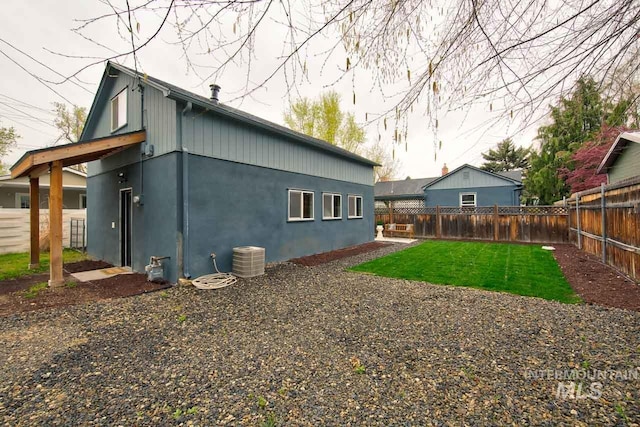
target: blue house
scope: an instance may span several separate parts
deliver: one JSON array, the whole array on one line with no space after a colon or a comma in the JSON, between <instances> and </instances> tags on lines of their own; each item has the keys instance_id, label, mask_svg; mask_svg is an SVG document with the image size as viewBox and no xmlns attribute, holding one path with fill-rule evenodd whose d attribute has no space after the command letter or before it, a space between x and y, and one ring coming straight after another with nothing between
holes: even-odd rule
<instances>
[{"instance_id":1,"label":"blue house","mask_svg":"<svg viewBox=\"0 0 640 427\"><path fill-rule=\"evenodd\" d=\"M248 245L265 247L267 262L280 261L372 241L374 227L373 162L320 140L293 131L218 102L219 86L212 85L212 98L203 97L113 63L108 63L87 119L81 141L91 141L118 136L142 135L145 141L88 164L87 195L88 219L88 253L117 265L131 266L134 271L143 271L151 256L168 256L165 265L167 278L195 277L213 272L210 254L216 252L219 268L231 271L233 248Z\"/></svg>"},{"instance_id":2,"label":"blue house","mask_svg":"<svg viewBox=\"0 0 640 427\"><path fill-rule=\"evenodd\" d=\"M511 171L496 173L485 171L471 165L465 164L429 182L423 188L426 207L444 206L454 206L467 207L500 205L505 206L519 206L522 187L521 171Z\"/></svg>"}]
</instances>

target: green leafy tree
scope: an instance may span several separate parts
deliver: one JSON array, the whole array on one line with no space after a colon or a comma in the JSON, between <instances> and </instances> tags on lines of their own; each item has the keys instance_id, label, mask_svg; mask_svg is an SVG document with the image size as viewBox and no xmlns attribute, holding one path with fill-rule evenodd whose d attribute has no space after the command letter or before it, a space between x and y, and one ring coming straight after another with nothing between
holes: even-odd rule
<instances>
[{"instance_id":1,"label":"green leafy tree","mask_svg":"<svg viewBox=\"0 0 640 427\"><path fill-rule=\"evenodd\" d=\"M352 152L357 153L366 140L366 131L356 123L354 115L350 113L344 113L340 106L340 95L336 92L330 91L313 100L303 98L291 104L284 116L285 123L292 129L323 140Z\"/></svg>"},{"instance_id":2,"label":"green leafy tree","mask_svg":"<svg viewBox=\"0 0 640 427\"><path fill-rule=\"evenodd\" d=\"M507 138L497 144L496 149L491 149L486 153L481 153L485 161L481 167L481 169L491 172L499 172L520 169L526 169L529 164L530 149L521 147L516 147L510 138Z\"/></svg>"},{"instance_id":3,"label":"green leafy tree","mask_svg":"<svg viewBox=\"0 0 640 427\"><path fill-rule=\"evenodd\" d=\"M586 141L590 140L599 130L605 119L605 103L602 99L597 83L592 78L580 78L574 91L569 98L561 98L558 106L551 106L551 124L540 127L536 138L540 143L540 152L533 152L530 159L530 168L525 179L525 197L538 199L540 204L550 204L569 194L569 188L557 171L571 168L571 155Z\"/></svg>"},{"instance_id":4,"label":"green leafy tree","mask_svg":"<svg viewBox=\"0 0 640 427\"><path fill-rule=\"evenodd\" d=\"M0 159L7 155L12 148L16 145L17 141L20 137L16 132L14 127L4 127L0 126ZM8 171L8 167L2 162L0 162L0 174L6 174Z\"/></svg>"},{"instance_id":5,"label":"green leafy tree","mask_svg":"<svg viewBox=\"0 0 640 427\"><path fill-rule=\"evenodd\" d=\"M57 141L64 140L73 143L78 142L82 133L86 119L86 108L75 105L68 109L66 104L54 102L56 117L54 120L54 125L60 132L60 134Z\"/></svg>"},{"instance_id":6,"label":"green leafy tree","mask_svg":"<svg viewBox=\"0 0 640 427\"><path fill-rule=\"evenodd\" d=\"M62 103L54 102L56 116L53 123L60 133L56 142L63 140L71 143L75 143L79 141L86 121L86 108L75 105L68 109L66 104ZM86 164L78 164L78 165L71 166L82 172L86 172Z\"/></svg>"}]
</instances>

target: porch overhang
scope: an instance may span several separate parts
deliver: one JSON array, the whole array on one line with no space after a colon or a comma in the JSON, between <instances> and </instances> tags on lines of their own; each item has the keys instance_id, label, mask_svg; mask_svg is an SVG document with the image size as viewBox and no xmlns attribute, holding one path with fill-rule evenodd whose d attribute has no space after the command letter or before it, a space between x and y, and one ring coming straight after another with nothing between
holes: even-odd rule
<instances>
[{"instance_id":1,"label":"porch overhang","mask_svg":"<svg viewBox=\"0 0 640 427\"><path fill-rule=\"evenodd\" d=\"M11 178L29 177L30 197L30 261L29 268L36 268L39 264L39 176L50 171L49 218L50 268L50 275L49 286L60 286L64 284L62 250L63 229L62 220L62 196L63 192L62 175L63 167L96 160L109 156L146 140L146 130L138 131L75 143L29 151L17 162L11 168Z\"/></svg>"},{"instance_id":2,"label":"porch overhang","mask_svg":"<svg viewBox=\"0 0 640 427\"><path fill-rule=\"evenodd\" d=\"M26 176L34 178L48 172L51 162L60 161L63 167L96 160L112 155L131 146L146 141L146 130L141 130L128 133L99 138L87 141L62 145L29 151L11 167L11 178L17 178Z\"/></svg>"}]
</instances>

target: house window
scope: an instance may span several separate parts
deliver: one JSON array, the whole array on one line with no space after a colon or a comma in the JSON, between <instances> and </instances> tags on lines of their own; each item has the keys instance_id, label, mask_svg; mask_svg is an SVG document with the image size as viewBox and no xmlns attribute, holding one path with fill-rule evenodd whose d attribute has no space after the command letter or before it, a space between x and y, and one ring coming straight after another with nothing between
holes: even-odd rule
<instances>
[{"instance_id":1,"label":"house window","mask_svg":"<svg viewBox=\"0 0 640 427\"><path fill-rule=\"evenodd\" d=\"M340 194L328 193L323 193L323 219L342 219L342 207L341 202L342 198Z\"/></svg>"},{"instance_id":2,"label":"house window","mask_svg":"<svg viewBox=\"0 0 640 427\"><path fill-rule=\"evenodd\" d=\"M86 201L86 194L80 194L79 197L79 208L82 209L86 209L87 206Z\"/></svg>"},{"instance_id":3,"label":"house window","mask_svg":"<svg viewBox=\"0 0 640 427\"><path fill-rule=\"evenodd\" d=\"M477 205L476 202L476 193L460 193L460 206L463 207L474 207Z\"/></svg>"},{"instance_id":4,"label":"house window","mask_svg":"<svg viewBox=\"0 0 640 427\"><path fill-rule=\"evenodd\" d=\"M291 221L310 221L314 219L314 193L310 191L298 190L288 190L289 209L288 220Z\"/></svg>"},{"instance_id":5,"label":"house window","mask_svg":"<svg viewBox=\"0 0 640 427\"><path fill-rule=\"evenodd\" d=\"M362 206L363 202L362 196L352 195L348 195L348 218L363 218L362 210Z\"/></svg>"},{"instance_id":6,"label":"house window","mask_svg":"<svg viewBox=\"0 0 640 427\"><path fill-rule=\"evenodd\" d=\"M127 124L127 90L126 88L123 90L111 100L111 131L113 132L121 128Z\"/></svg>"},{"instance_id":7,"label":"house window","mask_svg":"<svg viewBox=\"0 0 640 427\"><path fill-rule=\"evenodd\" d=\"M16 208L26 209L30 208L30 198L28 193L16 193L15 196L16 203L15 204Z\"/></svg>"}]
</instances>

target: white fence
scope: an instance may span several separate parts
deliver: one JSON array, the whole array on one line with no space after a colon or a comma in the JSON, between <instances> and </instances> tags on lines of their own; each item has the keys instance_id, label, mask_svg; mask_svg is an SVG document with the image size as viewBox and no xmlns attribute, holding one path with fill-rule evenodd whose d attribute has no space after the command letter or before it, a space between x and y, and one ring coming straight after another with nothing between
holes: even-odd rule
<instances>
[{"instance_id":1,"label":"white fence","mask_svg":"<svg viewBox=\"0 0 640 427\"><path fill-rule=\"evenodd\" d=\"M12 209L2 208L0 211L0 253L26 252L30 250L30 240L29 209ZM86 221L86 209L65 209L63 212L63 247L70 247L70 229L71 219L82 219ZM48 209L40 209L40 233L41 237L48 232L49 213Z\"/></svg>"}]
</instances>

